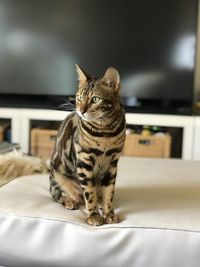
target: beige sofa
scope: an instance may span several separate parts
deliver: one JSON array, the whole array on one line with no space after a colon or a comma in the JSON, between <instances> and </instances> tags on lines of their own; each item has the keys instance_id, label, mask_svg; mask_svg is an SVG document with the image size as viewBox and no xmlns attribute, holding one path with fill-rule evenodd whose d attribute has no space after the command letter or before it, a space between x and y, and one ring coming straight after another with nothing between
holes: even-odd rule
<instances>
[{"instance_id":1,"label":"beige sofa","mask_svg":"<svg viewBox=\"0 0 200 267\"><path fill-rule=\"evenodd\" d=\"M18 267L45 266L49 267L70 266L92 267L99 266L105 267L110 266L129 267L200 267L200 162L172 160L121 158L120 162L116 187L115 201L116 211L121 216L121 222L117 224L94 227L87 225L85 221L86 211L84 207L76 211L70 211L53 201L49 193L48 175L37 175L21 177L0 188L0 266Z\"/></svg>"}]
</instances>

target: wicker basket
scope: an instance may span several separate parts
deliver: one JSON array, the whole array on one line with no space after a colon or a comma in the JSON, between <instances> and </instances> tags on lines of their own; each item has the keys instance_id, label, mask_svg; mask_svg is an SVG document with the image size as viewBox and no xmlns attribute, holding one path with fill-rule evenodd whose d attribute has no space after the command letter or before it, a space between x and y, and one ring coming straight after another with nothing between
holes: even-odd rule
<instances>
[{"instance_id":1,"label":"wicker basket","mask_svg":"<svg viewBox=\"0 0 200 267\"><path fill-rule=\"evenodd\" d=\"M0 141L3 141L5 138L5 133L9 126L9 124L7 123L1 123L0 126Z\"/></svg>"},{"instance_id":2,"label":"wicker basket","mask_svg":"<svg viewBox=\"0 0 200 267\"><path fill-rule=\"evenodd\" d=\"M169 158L171 153L171 137L169 134L161 135L153 135L145 137L139 134L131 134L126 136L126 139L125 144L123 150L123 155L126 156L142 157Z\"/></svg>"},{"instance_id":3,"label":"wicker basket","mask_svg":"<svg viewBox=\"0 0 200 267\"><path fill-rule=\"evenodd\" d=\"M57 130L47 129L33 128L31 131L31 154L37 156L39 156L45 159L50 159L54 147L55 139L57 135Z\"/></svg>"}]
</instances>

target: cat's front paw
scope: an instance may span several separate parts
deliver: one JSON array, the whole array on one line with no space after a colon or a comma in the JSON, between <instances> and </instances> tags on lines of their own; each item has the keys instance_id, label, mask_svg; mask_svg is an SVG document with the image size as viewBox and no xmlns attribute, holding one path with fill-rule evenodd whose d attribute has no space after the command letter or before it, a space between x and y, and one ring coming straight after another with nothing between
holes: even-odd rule
<instances>
[{"instance_id":1,"label":"cat's front paw","mask_svg":"<svg viewBox=\"0 0 200 267\"><path fill-rule=\"evenodd\" d=\"M79 203L70 198L64 197L62 200L62 205L67 209L71 210L75 210L79 208Z\"/></svg>"},{"instance_id":2,"label":"cat's front paw","mask_svg":"<svg viewBox=\"0 0 200 267\"><path fill-rule=\"evenodd\" d=\"M93 215L88 215L87 220L86 220L89 225L94 226L99 226L103 224L103 220L100 214L91 214Z\"/></svg>"},{"instance_id":3,"label":"cat's front paw","mask_svg":"<svg viewBox=\"0 0 200 267\"><path fill-rule=\"evenodd\" d=\"M112 211L112 213L105 215L104 214L104 219L106 224L110 224L119 223L119 221L120 221L118 216L114 213Z\"/></svg>"}]
</instances>

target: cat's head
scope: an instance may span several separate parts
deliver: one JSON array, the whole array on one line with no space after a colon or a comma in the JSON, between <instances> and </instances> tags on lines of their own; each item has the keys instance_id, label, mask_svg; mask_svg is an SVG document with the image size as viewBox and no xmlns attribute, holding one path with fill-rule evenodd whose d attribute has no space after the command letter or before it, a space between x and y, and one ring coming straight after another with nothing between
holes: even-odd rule
<instances>
[{"instance_id":1,"label":"cat's head","mask_svg":"<svg viewBox=\"0 0 200 267\"><path fill-rule=\"evenodd\" d=\"M101 78L97 78L93 77L86 73L83 69L76 65L77 69L79 83L78 90L76 96L76 109L79 116L83 119L87 121L92 121L100 119L100 120L108 118L110 114L112 114L115 110L120 108L119 94L120 84L120 79L118 71L114 68L111 67L107 69L103 77Z\"/></svg>"}]
</instances>

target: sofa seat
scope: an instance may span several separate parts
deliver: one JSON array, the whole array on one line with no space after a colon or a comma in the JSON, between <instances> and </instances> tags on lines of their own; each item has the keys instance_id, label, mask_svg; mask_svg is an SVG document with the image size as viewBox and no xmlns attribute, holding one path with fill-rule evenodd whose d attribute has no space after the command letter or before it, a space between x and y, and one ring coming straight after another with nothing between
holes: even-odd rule
<instances>
[{"instance_id":1,"label":"sofa seat","mask_svg":"<svg viewBox=\"0 0 200 267\"><path fill-rule=\"evenodd\" d=\"M44 266L49 267L70 266L93 267L97 266L108 267L114 266L125 267L171 267L175 266L188 267L200 267L200 162L169 159L144 159L121 157L119 164L116 187L115 200L116 213L120 216L121 222L117 224L109 224L96 227L89 226L85 221L86 211L83 205L79 210L71 211L66 209L58 203L54 202L49 193L49 179L47 174L41 174L21 177L0 188L0 266L18 267Z\"/></svg>"}]
</instances>

